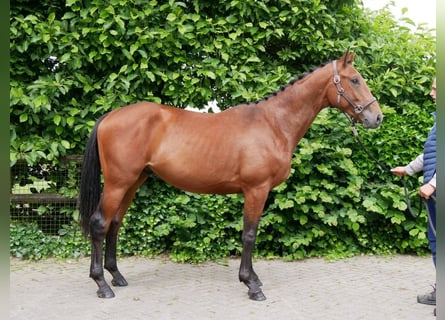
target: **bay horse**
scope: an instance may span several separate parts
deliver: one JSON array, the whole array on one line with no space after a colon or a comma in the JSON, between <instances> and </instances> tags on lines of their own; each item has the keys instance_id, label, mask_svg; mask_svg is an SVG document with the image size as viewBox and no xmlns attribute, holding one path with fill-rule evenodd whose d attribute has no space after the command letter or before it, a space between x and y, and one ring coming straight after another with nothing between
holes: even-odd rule
<instances>
[{"instance_id":1,"label":"bay horse","mask_svg":"<svg viewBox=\"0 0 445 320\"><path fill-rule=\"evenodd\" d=\"M261 289L262 283L252 267L252 255L258 226L269 191L287 178L290 172L290 162L297 144L304 135L319 112L324 108L330 106L336 107L351 117L353 122L361 122L364 128L378 128L383 118L378 102L372 95L363 78L352 65L354 55L347 51L339 59L331 61L301 76L270 96L252 104L241 104L216 114L200 113L155 103L143 102L116 109L102 116L95 125L87 143L81 176L79 201L80 223L86 236L90 235L92 244L90 276L98 285L97 295L101 298L113 298L114 293L104 278L104 268L111 273L113 286L126 286L127 282L118 269L116 259L117 236L124 216L136 192L149 176L154 174L173 186L190 192L208 194L223 194L242 193L244 197L242 251L239 273L239 280L247 286L249 299L258 301L267 299ZM100 170L103 174L103 193L101 194ZM103 246L105 240L105 260L103 263Z\"/></svg>"}]
</instances>

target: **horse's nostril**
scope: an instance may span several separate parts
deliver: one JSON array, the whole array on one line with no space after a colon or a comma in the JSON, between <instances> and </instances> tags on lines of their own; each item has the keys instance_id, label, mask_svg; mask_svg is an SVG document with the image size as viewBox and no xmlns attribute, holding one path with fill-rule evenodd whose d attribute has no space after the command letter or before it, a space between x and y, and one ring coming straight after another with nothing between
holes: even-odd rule
<instances>
[{"instance_id":1,"label":"horse's nostril","mask_svg":"<svg viewBox=\"0 0 445 320\"><path fill-rule=\"evenodd\" d=\"M376 120L377 124L381 124L381 123L383 119L383 117L380 113L378 116L377 114L377 119Z\"/></svg>"}]
</instances>

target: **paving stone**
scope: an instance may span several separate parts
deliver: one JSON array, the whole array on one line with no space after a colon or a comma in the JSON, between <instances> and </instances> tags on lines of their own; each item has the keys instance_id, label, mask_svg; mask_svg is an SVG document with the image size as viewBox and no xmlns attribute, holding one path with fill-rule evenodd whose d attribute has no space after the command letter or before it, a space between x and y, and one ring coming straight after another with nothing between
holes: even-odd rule
<instances>
[{"instance_id":1,"label":"paving stone","mask_svg":"<svg viewBox=\"0 0 445 320\"><path fill-rule=\"evenodd\" d=\"M96 285L89 277L89 259L62 261L52 259L38 262L31 262L10 258L10 319L50 320L55 319L73 320L156 319L181 319L205 320L209 319L278 320L284 319L307 320L325 319L334 320L411 320L434 319L433 312L434 307L418 304L416 300L416 294L430 292L435 281L435 272L431 258L402 255L390 256L363 256L339 260L333 262L322 259L308 259L290 262L278 260L254 260L254 269L260 277L267 300L259 302L249 300L246 287L238 281L239 258L225 260L220 263L178 264L164 258L126 257L119 260L119 268L129 283L128 287L113 287L116 297L112 299L100 299L96 297ZM111 278L108 274L106 279L110 282Z\"/></svg>"}]
</instances>

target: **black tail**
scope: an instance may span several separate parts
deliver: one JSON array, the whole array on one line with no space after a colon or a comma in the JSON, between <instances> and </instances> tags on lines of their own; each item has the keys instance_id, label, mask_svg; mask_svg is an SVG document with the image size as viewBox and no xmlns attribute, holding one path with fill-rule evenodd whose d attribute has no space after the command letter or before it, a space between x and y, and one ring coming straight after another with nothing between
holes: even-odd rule
<instances>
[{"instance_id":1,"label":"black tail","mask_svg":"<svg viewBox=\"0 0 445 320\"><path fill-rule=\"evenodd\" d=\"M103 115L96 123L91 133L87 143L82 165L79 200L80 222L81 227L85 236L88 236L90 231L90 218L97 208L101 197L101 182L100 184L101 166L98 152L97 137L97 130L100 123L105 117L107 115Z\"/></svg>"}]
</instances>

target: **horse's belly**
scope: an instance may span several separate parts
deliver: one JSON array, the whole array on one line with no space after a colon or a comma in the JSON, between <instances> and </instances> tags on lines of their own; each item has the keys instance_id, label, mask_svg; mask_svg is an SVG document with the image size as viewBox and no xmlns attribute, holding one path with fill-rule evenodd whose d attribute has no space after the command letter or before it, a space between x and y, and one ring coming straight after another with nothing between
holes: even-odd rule
<instances>
[{"instance_id":1,"label":"horse's belly","mask_svg":"<svg viewBox=\"0 0 445 320\"><path fill-rule=\"evenodd\" d=\"M166 182L180 189L191 192L209 194L223 194L240 193L241 191L240 181L235 173L219 168L219 170L215 170L215 167L210 168L207 166L196 163L191 163L187 165L149 165L152 171L159 177Z\"/></svg>"},{"instance_id":2,"label":"horse's belly","mask_svg":"<svg viewBox=\"0 0 445 320\"><path fill-rule=\"evenodd\" d=\"M211 179L199 179L182 176L174 176L162 174L163 173L159 174L155 172L161 179L170 184L180 189L191 192L195 193L204 194L226 194L241 193L241 189L238 183L227 181L219 181Z\"/></svg>"}]
</instances>

